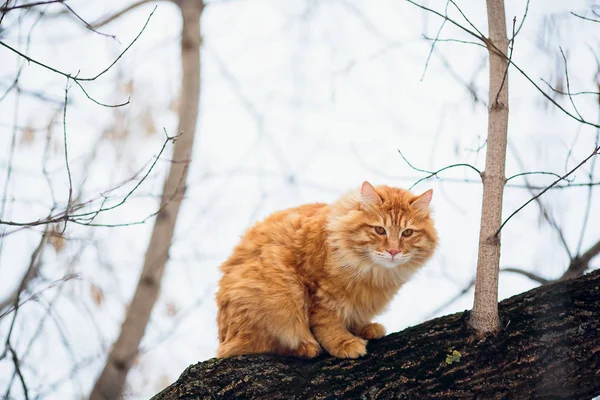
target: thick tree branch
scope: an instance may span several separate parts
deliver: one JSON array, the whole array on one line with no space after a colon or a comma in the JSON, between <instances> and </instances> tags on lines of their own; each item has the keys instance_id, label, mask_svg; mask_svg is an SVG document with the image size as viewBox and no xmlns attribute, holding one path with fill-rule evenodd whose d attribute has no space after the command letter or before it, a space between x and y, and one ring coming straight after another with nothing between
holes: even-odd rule
<instances>
[{"instance_id":1,"label":"thick tree branch","mask_svg":"<svg viewBox=\"0 0 600 400\"><path fill-rule=\"evenodd\" d=\"M266 355L244 356L222 359L213 359L188 367L176 382L155 396L152 400L170 400L188 398L230 399L235 398L274 399L335 399L346 398L361 399L450 399L465 398L496 399L517 398L588 399L600 395L600 381L597 374L600 369L600 307L597 288L600 284L600 270L576 279L545 285L501 302L499 308L504 329L497 335L479 339L471 334L466 325L468 317L466 312L435 319L369 343L367 356L356 360L339 360L326 355L312 361Z\"/></svg>"}]
</instances>

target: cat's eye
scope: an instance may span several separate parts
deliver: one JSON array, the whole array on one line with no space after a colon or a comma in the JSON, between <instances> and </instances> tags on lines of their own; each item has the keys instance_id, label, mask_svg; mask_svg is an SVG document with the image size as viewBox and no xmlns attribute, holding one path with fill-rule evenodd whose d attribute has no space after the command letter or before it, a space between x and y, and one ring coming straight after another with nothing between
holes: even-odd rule
<instances>
[{"instance_id":1,"label":"cat's eye","mask_svg":"<svg viewBox=\"0 0 600 400\"><path fill-rule=\"evenodd\" d=\"M385 235L386 233L386 229L380 226L375 226L374 229L377 234L381 235Z\"/></svg>"},{"instance_id":2,"label":"cat's eye","mask_svg":"<svg viewBox=\"0 0 600 400\"><path fill-rule=\"evenodd\" d=\"M406 229L402 232L402 236L407 237L411 236L414 232L412 229Z\"/></svg>"}]
</instances>

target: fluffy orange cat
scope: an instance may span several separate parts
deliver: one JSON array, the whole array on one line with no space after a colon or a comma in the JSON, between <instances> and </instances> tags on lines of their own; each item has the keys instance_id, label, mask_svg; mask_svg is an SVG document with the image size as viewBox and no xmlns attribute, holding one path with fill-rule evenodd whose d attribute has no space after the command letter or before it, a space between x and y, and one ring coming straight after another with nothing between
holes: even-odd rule
<instances>
[{"instance_id":1,"label":"fluffy orange cat","mask_svg":"<svg viewBox=\"0 0 600 400\"><path fill-rule=\"evenodd\" d=\"M367 340L380 338L385 335L384 326L370 321L382 311L399 289L434 253L438 239L430 213L431 189L417 197L407 190L385 186L374 187L365 181L360 189L352 191L331 204L309 204L275 213L248 230L221 269L223 274L217 295L219 339L218 357L255 353L276 353L311 358L321 353L322 348L335 357L354 358L365 355Z\"/></svg>"}]
</instances>

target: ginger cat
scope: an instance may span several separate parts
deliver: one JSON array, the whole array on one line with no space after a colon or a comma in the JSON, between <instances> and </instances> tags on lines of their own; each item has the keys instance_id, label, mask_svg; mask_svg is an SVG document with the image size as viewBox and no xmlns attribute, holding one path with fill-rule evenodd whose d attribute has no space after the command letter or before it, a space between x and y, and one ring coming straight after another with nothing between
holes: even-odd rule
<instances>
[{"instance_id":1,"label":"ginger cat","mask_svg":"<svg viewBox=\"0 0 600 400\"><path fill-rule=\"evenodd\" d=\"M220 267L223 273L217 295L219 339L218 357L255 353L273 353L311 358L320 354L323 348L331 355L341 358L355 358L365 355L367 341L385 336L384 326L370 321L383 310L398 290L434 253L438 239L430 213L431 189L417 197L407 190L385 186L374 187L365 181L360 189L352 191L331 204L308 204L274 213L247 231L229 259Z\"/></svg>"}]
</instances>

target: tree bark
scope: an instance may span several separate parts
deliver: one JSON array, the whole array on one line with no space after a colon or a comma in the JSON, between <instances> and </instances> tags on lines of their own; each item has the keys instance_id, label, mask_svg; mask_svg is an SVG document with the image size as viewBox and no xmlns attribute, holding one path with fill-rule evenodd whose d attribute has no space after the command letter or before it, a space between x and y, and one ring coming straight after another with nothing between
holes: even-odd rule
<instances>
[{"instance_id":1,"label":"tree bark","mask_svg":"<svg viewBox=\"0 0 600 400\"><path fill-rule=\"evenodd\" d=\"M483 185L483 196L474 304L469 323L478 333L495 332L500 328L498 312L498 282L500 255L500 236L499 231L502 219L503 192L506 180L505 175L505 166L507 139L508 111L508 65L506 57L508 46L504 5L504 0L487 0L487 8L489 31L489 38L487 43L489 54L490 74L488 132L485 171L482 175Z\"/></svg>"},{"instance_id":2,"label":"tree bark","mask_svg":"<svg viewBox=\"0 0 600 400\"><path fill-rule=\"evenodd\" d=\"M468 312L438 318L369 343L367 356L356 360L343 360L324 355L312 361L268 355L241 356L222 359L213 359L188 367L176 382L155 396L152 400L198 399L343 399L473 399L589 399L600 394L600 270L578 278L541 287L500 302L500 312L503 329L495 336L478 336L467 326Z\"/></svg>"},{"instance_id":3,"label":"tree bark","mask_svg":"<svg viewBox=\"0 0 600 400\"><path fill-rule=\"evenodd\" d=\"M178 0L173 2L179 6L183 19L181 42L182 74L178 133L182 133L175 143L170 169L164 184L160 211L157 215L148 247L145 256L143 267L133 299L130 304L118 338L111 349L105 366L94 387L90 397L91 400L110 399L117 399L123 391L127 374L131 367L138 352L138 348L143 336L153 308L158 296L180 205L184 195L189 162L191 155L198 115L200 88L200 46L201 42L200 19L204 5L202 0Z\"/></svg>"}]
</instances>

